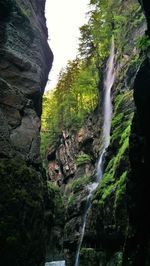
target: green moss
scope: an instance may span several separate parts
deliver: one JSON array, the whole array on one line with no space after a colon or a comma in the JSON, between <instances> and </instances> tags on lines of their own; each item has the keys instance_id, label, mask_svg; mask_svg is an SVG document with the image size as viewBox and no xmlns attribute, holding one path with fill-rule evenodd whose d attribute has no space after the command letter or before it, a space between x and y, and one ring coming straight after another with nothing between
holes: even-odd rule
<instances>
[{"instance_id":1,"label":"green moss","mask_svg":"<svg viewBox=\"0 0 150 266\"><path fill-rule=\"evenodd\" d=\"M72 193L69 195L68 201L68 205L73 205L76 201L76 195Z\"/></svg>"},{"instance_id":2,"label":"green moss","mask_svg":"<svg viewBox=\"0 0 150 266\"><path fill-rule=\"evenodd\" d=\"M44 181L39 173L32 168L27 166L24 161L19 158L15 158L11 160L1 159L0 166L0 184L1 182L0 190L0 238L1 244L0 257L1 265L23 266L28 265L36 265L41 263L45 253L46 229L46 221L44 217L46 188Z\"/></svg>"},{"instance_id":3,"label":"green moss","mask_svg":"<svg viewBox=\"0 0 150 266\"><path fill-rule=\"evenodd\" d=\"M98 256L99 254L92 248L82 248L80 252L80 265L82 266L86 265L89 266L93 265L91 266L95 266L99 265L99 256Z\"/></svg>"},{"instance_id":4,"label":"green moss","mask_svg":"<svg viewBox=\"0 0 150 266\"><path fill-rule=\"evenodd\" d=\"M123 173L124 172L124 168L121 168L121 165L125 163L126 164L128 160L127 156L128 146L129 144L128 137L127 137L122 145L119 150L116 156L111 160L110 161L106 169L103 177L99 185L96 193L94 197L94 201L97 198L99 198L101 203L109 196L116 191L117 185L118 187L118 182L121 182ZM119 175L117 172L117 171L119 171ZM119 167L119 170L118 169Z\"/></svg>"},{"instance_id":5,"label":"green moss","mask_svg":"<svg viewBox=\"0 0 150 266\"><path fill-rule=\"evenodd\" d=\"M83 165L91 161L91 157L87 154L83 153L81 154L79 154L76 160L77 167L78 166Z\"/></svg>"},{"instance_id":6,"label":"green moss","mask_svg":"<svg viewBox=\"0 0 150 266\"><path fill-rule=\"evenodd\" d=\"M52 197L60 191L59 187L57 185L50 181L47 181L48 192L50 195Z\"/></svg>"},{"instance_id":7,"label":"green moss","mask_svg":"<svg viewBox=\"0 0 150 266\"><path fill-rule=\"evenodd\" d=\"M114 235L116 228L120 235L126 236L128 222L126 204L126 182L128 174L130 170L129 157L129 146L130 126L132 119L133 106L131 105L132 99L132 91L125 91L124 93L120 94L115 98L113 118L112 125L112 133L110 143L109 152L107 160L108 162L105 168L104 174L100 183L94 195L92 205L93 205L93 209L97 211L98 215L104 215L104 225L109 225L111 220L111 225L114 226ZM113 264L116 265L121 265L119 264ZM108 219L110 220L108 223Z\"/></svg>"},{"instance_id":8,"label":"green moss","mask_svg":"<svg viewBox=\"0 0 150 266\"><path fill-rule=\"evenodd\" d=\"M127 92L117 95L116 99L115 97L114 107L115 105L115 110L113 114L112 123L112 129L111 144L114 144L118 149L119 143L119 142L125 140L126 137L125 134L128 136L130 135L128 134L130 129L129 127L131 123L131 121L133 117L132 105L131 105L133 98L133 92L129 90L125 91ZM123 138L122 134L123 136L124 134L124 140ZM128 127L128 131L127 133L127 129Z\"/></svg>"},{"instance_id":9,"label":"green moss","mask_svg":"<svg viewBox=\"0 0 150 266\"><path fill-rule=\"evenodd\" d=\"M122 266L122 259L123 255L122 252L118 252L114 254L114 257L113 255L109 261L108 260L107 266Z\"/></svg>"},{"instance_id":10,"label":"green moss","mask_svg":"<svg viewBox=\"0 0 150 266\"><path fill-rule=\"evenodd\" d=\"M127 156L129 144L129 140L127 136L120 148L114 160L114 167L113 172L115 172L119 165L120 166L121 166L121 162L125 162L125 164L128 160ZM121 170L123 170L122 168Z\"/></svg>"},{"instance_id":11,"label":"green moss","mask_svg":"<svg viewBox=\"0 0 150 266\"><path fill-rule=\"evenodd\" d=\"M119 144L121 145L125 142L128 141L128 138L130 134L131 127L131 123L128 122L128 124L126 128L122 134L121 137Z\"/></svg>"},{"instance_id":12,"label":"green moss","mask_svg":"<svg viewBox=\"0 0 150 266\"><path fill-rule=\"evenodd\" d=\"M126 191L126 183L127 175L127 171L125 171L121 176L117 184L117 189L115 195L115 205L116 207L121 204L119 203L123 200L122 199L126 198L125 197Z\"/></svg>"},{"instance_id":13,"label":"green moss","mask_svg":"<svg viewBox=\"0 0 150 266\"><path fill-rule=\"evenodd\" d=\"M116 188L116 184L111 184L111 185L107 187L104 191L103 196L102 194L102 199L103 201L109 196L113 193L114 194Z\"/></svg>"},{"instance_id":14,"label":"green moss","mask_svg":"<svg viewBox=\"0 0 150 266\"><path fill-rule=\"evenodd\" d=\"M73 192L75 193L81 190L88 184L91 182L91 177L85 176L80 176L82 177L73 180L68 184L66 190L67 188L68 192Z\"/></svg>"},{"instance_id":15,"label":"green moss","mask_svg":"<svg viewBox=\"0 0 150 266\"><path fill-rule=\"evenodd\" d=\"M59 219L60 216L62 220L64 216L63 212L64 214L64 202L62 194L60 188L52 182L50 181L47 182L48 191L49 205L49 209L53 210L52 211L53 216L54 214L53 218L55 219ZM55 223L55 220L52 221Z\"/></svg>"}]
</instances>

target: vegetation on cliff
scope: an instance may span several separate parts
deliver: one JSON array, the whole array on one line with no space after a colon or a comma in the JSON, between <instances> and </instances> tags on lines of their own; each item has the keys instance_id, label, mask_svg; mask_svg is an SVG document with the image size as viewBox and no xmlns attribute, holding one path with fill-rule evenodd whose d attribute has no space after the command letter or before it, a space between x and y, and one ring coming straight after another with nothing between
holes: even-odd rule
<instances>
[{"instance_id":1,"label":"vegetation on cliff","mask_svg":"<svg viewBox=\"0 0 150 266\"><path fill-rule=\"evenodd\" d=\"M91 9L89 13L89 22L80 28L81 34L79 42L79 55L74 61L69 61L65 69L61 71L56 88L52 92L48 92L44 97L43 104L42 129L42 141L41 148L42 154L45 154L46 147L55 143L63 129L64 130L72 128L77 130L83 125L87 117L96 107L101 97L102 99L100 92L102 88L97 89L102 81L102 72L103 66L109 54L111 36L114 35L118 54L118 59L123 65L120 67L126 67L127 60L123 56L129 56L129 51L134 46L140 49L148 46L149 42L147 37L138 38L140 36L135 37L132 41L128 42L128 40L133 31L144 21L144 17L142 14L139 6L135 0L131 1L127 4L112 0L108 1L90 1ZM138 54L134 52L132 54L132 60L138 61Z\"/></svg>"},{"instance_id":2,"label":"vegetation on cliff","mask_svg":"<svg viewBox=\"0 0 150 266\"><path fill-rule=\"evenodd\" d=\"M82 126L85 119L89 113L95 109L98 99L98 93L97 88L98 80L98 76L94 60L89 65L84 61L80 59L76 59L75 61L69 62L65 69L61 71L56 88L51 92L44 95L43 105L42 126L42 151L46 150L46 146L48 145L54 144L58 138L59 134L64 130L72 128L77 130Z\"/></svg>"},{"instance_id":3,"label":"vegetation on cliff","mask_svg":"<svg viewBox=\"0 0 150 266\"><path fill-rule=\"evenodd\" d=\"M130 218L128 192L132 169L131 160L130 147L132 147L131 140L131 136L133 116L135 109L133 98L133 90L135 79L141 64L145 57L145 53L150 45L149 37L145 34L145 20L139 4L135 0L129 1L120 1L110 0L108 1L90 0L91 10L89 13L89 22L81 27L81 34L79 48L79 56L74 62L69 62L65 70L61 72L57 86L54 91L50 96L45 96L44 105L46 106L43 117L43 126L42 149L49 145L55 144L55 156L49 159L53 164L55 160L60 171L63 176L60 187L64 188L65 217L64 232L64 237L63 241L67 265L73 265L79 240L83 215L86 205L87 190L90 183L95 180L95 173L92 168L96 166L102 143L101 136L102 117L103 91L104 77L107 70L107 59L109 55L111 37L114 36L115 44L115 82L112 90L113 106L113 111L110 144L105 155L104 174L102 179L92 199L92 206L89 211L82 245L80 253L80 265L118 265L134 265L134 260L132 256L128 259L124 251L126 244L126 240L132 238L134 243L134 226L130 227ZM75 140L71 146L68 145L71 135ZM66 138L62 138L62 132L67 130ZM60 152L63 146L67 156ZM70 169L70 161L74 166L72 172ZM70 157L69 148L74 155ZM48 97L52 100L49 106ZM54 171L59 171L56 167Z\"/></svg>"}]
</instances>

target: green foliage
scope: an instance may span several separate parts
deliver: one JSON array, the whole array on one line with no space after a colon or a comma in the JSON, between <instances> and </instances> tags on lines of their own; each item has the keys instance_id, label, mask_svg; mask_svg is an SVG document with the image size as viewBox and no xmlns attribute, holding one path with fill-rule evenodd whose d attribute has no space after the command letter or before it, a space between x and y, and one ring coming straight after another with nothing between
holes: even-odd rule
<instances>
[{"instance_id":1,"label":"green foliage","mask_svg":"<svg viewBox=\"0 0 150 266\"><path fill-rule=\"evenodd\" d=\"M48 143L50 145L56 142L60 133L65 129L73 130L77 130L81 127L89 113L95 109L99 97L97 88L101 77L100 75L102 67L109 54L112 35L114 35L115 45L118 51L117 53L121 58L123 54L130 54L133 49L129 37L131 35L131 31L135 30L143 21L143 16L138 4L134 1L128 1L128 6L125 1L121 3L119 0L91 0L90 3L91 7L87 24L83 25L80 29L81 34L79 48L79 54L80 58L68 62L66 68L62 70L59 76L58 83L53 92L49 92L44 96L43 105L42 127L41 140L41 152L44 158ZM136 58L136 64L138 63L138 59ZM122 118L123 120L123 111L122 113ZM134 23L136 20L136 26Z\"/></svg>"},{"instance_id":2,"label":"green foliage","mask_svg":"<svg viewBox=\"0 0 150 266\"><path fill-rule=\"evenodd\" d=\"M99 263L99 255L98 257L99 253L97 252L96 251L96 250L92 248L82 248L80 252L80 265L82 266L86 265L89 266L93 265L91 266L97 266Z\"/></svg>"},{"instance_id":3,"label":"green foliage","mask_svg":"<svg viewBox=\"0 0 150 266\"><path fill-rule=\"evenodd\" d=\"M95 0L90 1L91 6L91 10L89 13L89 20L87 24L83 25L80 29L81 33L79 49L80 54L82 58L87 58L95 57L96 61L96 65L99 69L106 58L109 54L111 36L114 35L115 39L115 43L117 50L121 53L127 49L129 50L129 43L127 37L133 29L137 27L141 24L144 19L144 17L138 4L134 1L128 1L128 5L127 3L122 1L122 3L118 0L101 0L103 1ZM134 23L136 20L136 26Z\"/></svg>"},{"instance_id":4,"label":"green foliage","mask_svg":"<svg viewBox=\"0 0 150 266\"><path fill-rule=\"evenodd\" d=\"M68 201L68 205L72 205L76 202L76 198L77 199L75 194L73 193L72 192L69 196Z\"/></svg>"},{"instance_id":5,"label":"green foliage","mask_svg":"<svg viewBox=\"0 0 150 266\"><path fill-rule=\"evenodd\" d=\"M116 46L121 56L122 55L126 53L130 55L133 55L133 48L132 44L134 44L136 40L136 35L134 39L134 36L131 42L130 38L131 34L143 23L144 19L143 12L141 12L141 9L138 3L137 4L134 0L127 3L125 2L121 4L118 8L118 9L114 15L114 30L115 40Z\"/></svg>"},{"instance_id":6,"label":"green foliage","mask_svg":"<svg viewBox=\"0 0 150 266\"><path fill-rule=\"evenodd\" d=\"M76 162L77 166L83 165L91 161L91 157L87 154L83 153L81 155L80 153L77 157Z\"/></svg>"},{"instance_id":7,"label":"green foliage","mask_svg":"<svg viewBox=\"0 0 150 266\"><path fill-rule=\"evenodd\" d=\"M96 66L99 68L103 62L103 60L107 57L109 53L110 41L112 34L112 28L113 16L111 10L111 2L113 1L103 1L100 3L95 1L91 1L91 8L92 6L89 16L89 20L87 24L83 25L80 29L81 34L80 41L79 50L81 57L86 58L88 58L95 57L96 61Z\"/></svg>"},{"instance_id":8,"label":"green foliage","mask_svg":"<svg viewBox=\"0 0 150 266\"><path fill-rule=\"evenodd\" d=\"M61 71L59 78L58 83L54 91L48 93L44 95L43 102L42 128L41 133L41 153L44 155L46 149L48 144L50 145L56 142L59 135L63 130L68 129L76 130L81 127L87 116L96 106L98 97L97 87L98 77L97 72L94 61L91 60L91 64L87 65L79 59L72 61L70 61L65 69Z\"/></svg>"},{"instance_id":9,"label":"green foliage","mask_svg":"<svg viewBox=\"0 0 150 266\"><path fill-rule=\"evenodd\" d=\"M146 50L147 50L148 47L150 47L150 41L149 36L145 35L144 36L140 36L137 40L137 48L144 52Z\"/></svg>"}]
</instances>

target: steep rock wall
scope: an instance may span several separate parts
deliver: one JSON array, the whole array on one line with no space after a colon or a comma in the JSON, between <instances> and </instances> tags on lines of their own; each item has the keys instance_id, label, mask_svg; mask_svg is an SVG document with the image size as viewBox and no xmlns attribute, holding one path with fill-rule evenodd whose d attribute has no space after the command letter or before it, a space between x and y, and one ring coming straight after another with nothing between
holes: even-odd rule
<instances>
[{"instance_id":1,"label":"steep rock wall","mask_svg":"<svg viewBox=\"0 0 150 266\"><path fill-rule=\"evenodd\" d=\"M124 260L124 265L149 265L150 261L149 245L150 241L150 228L149 230L150 216L148 210L150 201L149 188L150 183L149 176L149 163L150 165L149 155L150 143L149 138L150 134L149 130L150 108L149 102L150 100L150 92L149 88L150 84L150 52L149 47L145 52L145 57L143 62L137 74L134 84L134 99L136 108L135 111L131 129L130 141L129 150L129 156L131 164L131 172L130 172L127 184L128 201L129 224L130 230L133 233L128 233L127 239L125 247ZM150 4L146 1L140 1L146 17L148 29L146 33L150 36L150 19L149 21L150 13Z\"/></svg>"},{"instance_id":2,"label":"steep rock wall","mask_svg":"<svg viewBox=\"0 0 150 266\"><path fill-rule=\"evenodd\" d=\"M131 265L149 265L150 261L149 252L149 241L150 237L149 226L149 213L147 212L150 200L149 197L149 182L148 173L149 157L148 153L149 149L149 119L150 115L149 104L149 79L150 75L149 68L149 47L145 52L141 52L139 60L136 67L130 58L125 72L120 70L122 77L122 81L117 79L117 84L114 85L115 89L120 88L124 90L114 96L114 109L112 121L112 132L110 145L107 152L105 170L103 178L94 196L92 207L89 213L86 231L80 255L80 265L91 265L94 260L95 266L100 265L122 265L126 266ZM148 25L146 34L149 34L149 4L143 1L142 5ZM132 92L131 88L134 93L135 108L133 104ZM139 37L142 33L139 30Z\"/></svg>"},{"instance_id":3,"label":"steep rock wall","mask_svg":"<svg viewBox=\"0 0 150 266\"><path fill-rule=\"evenodd\" d=\"M1 111L1 120L5 121L3 127L1 127L1 148L0 153L5 156L14 151L26 160L28 160L32 163L38 163L39 155L39 134L40 122L39 118L41 113L41 99L47 80L48 73L50 69L52 61L52 54L47 43L47 30L45 25L44 10L44 1L39 1L35 2L31 1L15 1L0 1L2 15L0 16L1 21L0 34L1 38L0 45L0 81L1 93L0 97ZM3 134L5 136L3 142ZM5 134L2 133L4 129Z\"/></svg>"},{"instance_id":4,"label":"steep rock wall","mask_svg":"<svg viewBox=\"0 0 150 266\"><path fill-rule=\"evenodd\" d=\"M47 33L46 22L44 14L45 5L45 1L38 0L34 1L26 0L0 0L0 159L0 180L1 184L0 193L0 214L1 218L0 225L0 265L41 265L45 255L46 227L46 221L45 216L47 196L46 195L46 179L41 166L39 147L40 145L40 122L42 95L47 81L49 71L52 65L53 55L47 43Z\"/></svg>"},{"instance_id":5,"label":"steep rock wall","mask_svg":"<svg viewBox=\"0 0 150 266\"><path fill-rule=\"evenodd\" d=\"M95 266L100 265L122 265L123 261L122 260L123 254L128 228L128 222L127 191L126 186L131 167L129 157L129 139L133 115L135 108L133 98L133 93L134 81L136 77L139 66L143 60L136 58L137 50L133 51L135 43L133 38L129 46L125 46L126 53L123 53L121 58L119 58L119 50L116 54L116 74L115 83L113 89L113 109L111 133L110 143L105 158L104 175L93 197L91 208L88 215L85 233L80 254L80 265L91 265L94 260ZM134 29L133 27L126 37L130 39L130 33L136 40L136 36L144 35L145 28L145 23Z\"/></svg>"}]
</instances>

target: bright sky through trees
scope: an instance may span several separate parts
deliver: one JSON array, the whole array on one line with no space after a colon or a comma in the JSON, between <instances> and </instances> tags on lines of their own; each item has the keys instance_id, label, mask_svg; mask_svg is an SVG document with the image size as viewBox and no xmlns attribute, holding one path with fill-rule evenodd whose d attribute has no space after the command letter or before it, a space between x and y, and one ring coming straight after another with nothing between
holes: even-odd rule
<instances>
[{"instance_id":1,"label":"bright sky through trees","mask_svg":"<svg viewBox=\"0 0 150 266\"><path fill-rule=\"evenodd\" d=\"M54 58L53 67L49 76L49 81L47 85L46 90L51 89L56 85L58 75L62 67L66 67L67 61L75 58L77 54L78 43L79 33L79 27L83 25L86 21L86 13L88 10L88 6L89 0L46 0L46 11L47 25L49 33L49 44L54 54Z\"/></svg>"}]
</instances>

